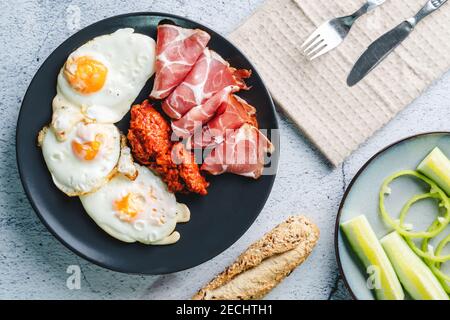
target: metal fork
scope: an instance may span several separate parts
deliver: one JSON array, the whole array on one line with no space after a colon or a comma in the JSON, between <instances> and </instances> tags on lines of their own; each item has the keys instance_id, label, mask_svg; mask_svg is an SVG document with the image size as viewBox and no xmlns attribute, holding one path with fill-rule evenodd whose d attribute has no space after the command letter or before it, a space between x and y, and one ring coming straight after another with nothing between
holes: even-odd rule
<instances>
[{"instance_id":1,"label":"metal fork","mask_svg":"<svg viewBox=\"0 0 450 320\"><path fill-rule=\"evenodd\" d=\"M360 9L351 15L337 18L327 21L317 28L317 30L311 34L301 47L304 48L304 52L309 59L312 60L326 53L335 48L342 43L356 20L363 15L383 4L386 0L368 0Z\"/></svg>"}]
</instances>

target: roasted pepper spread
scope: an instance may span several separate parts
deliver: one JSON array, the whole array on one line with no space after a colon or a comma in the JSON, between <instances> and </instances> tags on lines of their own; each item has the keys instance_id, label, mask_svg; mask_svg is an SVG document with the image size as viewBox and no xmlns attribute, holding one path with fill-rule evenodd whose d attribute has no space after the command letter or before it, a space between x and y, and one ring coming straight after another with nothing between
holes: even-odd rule
<instances>
[{"instance_id":1,"label":"roasted pepper spread","mask_svg":"<svg viewBox=\"0 0 450 320\"><path fill-rule=\"evenodd\" d=\"M171 130L170 126L161 114L150 104L146 99L142 104L133 106L131 110L131 118L130 127L128 133L128 138L135 160L142 164L147 166L159 175L167 185L170 191L183 193L194 192L202 195L206 195L209 184L201 174L193 154L185 148L183 144L178 142L172 142L170 138Z\"/></svg>"}]
</instances>

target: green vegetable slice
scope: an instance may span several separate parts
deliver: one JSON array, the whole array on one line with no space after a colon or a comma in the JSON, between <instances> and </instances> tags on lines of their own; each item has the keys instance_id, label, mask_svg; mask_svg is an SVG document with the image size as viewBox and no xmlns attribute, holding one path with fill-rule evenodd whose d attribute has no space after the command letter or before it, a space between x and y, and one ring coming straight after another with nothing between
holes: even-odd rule
<instances>
[{"instance_id":1,"label":"green vegetable slice","mask_svg":"<svg viewBox=\"0 0 450 320\"><path fill-rule=\"evenodd\" d=\"M404 292L392 266L386 254L380 244L366 217L362 215L341 224L342 229L354 251L356 253L367 270L372 266L376 279L375 284L373 289L378 300L404 300Z\"/></svg>"},{"instance_id":2,"label":"green vegetable slice","mask_svg":"<svg viewBox=\"0 0 450 320\"><path fill-rule=\"evenodd\" d=\"M383 238L380 241L396 272L401 282L410 295L417 300L449 300L449 297L439 281L430 269L411 249L399 233L394 231Z\"/></svg>"},{"instance_id":3,"label":"green vegetable slice","mask_svg":"<svg viewBox=\"0 0 450 320\"><path fill-rule=\"evenodd\" d=\"M434 181L450 196L450 161L442 151L437 147L419 164L417 170L430 178Z\"/></svg>"},{"instance_id":4,"label":"green vegetable slice","mask_svg":"<svg viewBox=\"0 0 450 320\"><path fill-rule=\"evenodd\" d=\"M447 293L450 293L450 276L446 274L441 271L441 267L442 263L433 261L429 259L425 259L425 261L430 268L431 270L441 282L442 285L444 289ZM434 253L437 256L439 256L444 247L450 242L450 233L447 237L442 240L441 241L438 245ZM424 239L422 244L422 248L424 251L428 249L429 239Z\"/></svg>"},{"instance_id":5,"label":"green vegetable slice","mask_svg":"<svg viewBox=\"0 0 450 320\"><path fill-rule=\"evenodd\" d=\"M441 254L443 249L450 240L450 234L440 242L434 252L430 248L429 244L431 240L437 236L447 227L450 222L450 201L447 195L441 188L446 180L442 176L440 182L436 183L429 178L436 178L429 172L427 177L418 172L409 170L405 170L392 175L386 179L381 187L379 198L380 200L380 212L384 221L393 228L399 235L403 236L404 240L415 254L419 257L423 258L424 262L439 281L446 292L450 294L450 276L441 271L441 264L450 260L450 254L444 255ZM430 192L413 196L404 206L400 212L400 216L398 220L394 220L387 211L384 204L385 199L385 195L390 193L389 185L396 179L403 176L412 176L421 180L430 186ZM440 207L445 208L445 215L442 217L437 217L426 231L412 232L405 227L405 220L409 211L414 204L425 199L436 199L440 201ZM430 164L430 156L438 154L435 150L419 165L419 169L425 172L432 167L434 172L438 172L442 175L445 170L441 172ZM414 239L422 239L421 249L415 244ZM442 162L442 157L438 160Z\"/></svg>"},{"instance_id":6,"label":"green vegetable slice","mask_svg":"<svg viewBox=\"0 0 450 320\"><path fill-rule=\"evenodd\" d=\"M412 170L404 170L389 176L383 183L379 195L379 206L381 215L385 222L393 228L400 234L405 237L414 238L433 238L446 228L450 221L450 200L442 189L435 183L424 175ZM386 210L385 205L385 200L386 190L390 190L389 186L393 181L403 176L411 176L416 177L428 184L431 188L430 193L415 196L406 203L401 212L401 217L404 217L413 204L418 201L427 198L432 198L441 199L441 202L446 211L442 221L435 229L426 231L414 232L406 230L403 225L402 221L395 221Z\"/></svg>"},{"instance_id":7,"label":"green vegetable slice","mask_svg":"<svg viewBox=\"0 0 450 320\"><path fill-rule=\"evenodd\" d=\"M415 253L423 258L424 258L433 262L445 262L450 260L450 255L436 255L434 252L430 253L428 249L429 240L433 238L424 238L422 249L419 249L414 242L412 238L406 236L405 239L408 244ZM412 205L418 201L429 198L439 198L438 193L428 193L424 194L415 196L405 204L401 211L400 216L400 226L403 227L404 226L404 222L408 212ZM436 236L447 226L441 224L437 218L430 226L427 231L433 234L439 231L435 236Z\"/></svg>"}]
</instances>

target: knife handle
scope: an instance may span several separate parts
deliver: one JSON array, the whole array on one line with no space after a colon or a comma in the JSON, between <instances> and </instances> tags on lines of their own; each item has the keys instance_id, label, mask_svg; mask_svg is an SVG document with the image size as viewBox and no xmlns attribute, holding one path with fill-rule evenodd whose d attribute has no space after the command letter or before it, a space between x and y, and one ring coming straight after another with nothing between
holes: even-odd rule
<instances>
[{"instance_id":1,"label":"knife handle","mask_svg":"<svg viewBox=\"0 0 450 320\"><path fill-rule=\"evenodd\" d=\"M414 28L419 22L432 13L437 10L448 1L446 0L429 0L426 4L416 15L416 16L408 20L412 27Z\"/></svg>"}]
</instances>

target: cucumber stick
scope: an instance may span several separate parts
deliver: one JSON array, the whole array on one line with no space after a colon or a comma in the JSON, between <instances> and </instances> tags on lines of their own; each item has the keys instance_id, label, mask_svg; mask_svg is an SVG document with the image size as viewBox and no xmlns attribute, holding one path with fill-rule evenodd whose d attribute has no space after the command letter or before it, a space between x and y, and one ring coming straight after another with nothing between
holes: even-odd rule
<instances>
[{"instance_id":1,"label":"cucumber stick","mask_svg":"<svg viewBox=\"0 0 450 320\"><path fill-rule=\"evenodd\" d=\"M390 262L379 242L367 219L364 215L362 215L341 224L342 229L354 251L367 269L371 267L376 267L378 284L374 286L375 294L378 300L404 300L404 293L400 283Z\"/></svg>"},{"instance_id":2,"label":"cucumber stick","mask_svg":"<svg viewBox=\"0 0 450 320\"><path fill-rule=\"evenodd\" d=\"M418 165L417 170L427 176L435 182L450 196L450 161L442 151L437 147Z\"/></svg>"},{"instance_id":3,"label":"cucumber stick","mask_svg":"<svg viewBox=\"0 0 450 320\"><path fill-rule=\"evenodd\" d=\"M396 232L392 232L380 240L381 244L390 260L401 282L408 293L416 300L449 300L449 298L442 286L435 276L427 266L412 250L401 236Z\"/></svg>"}]
</instances>

